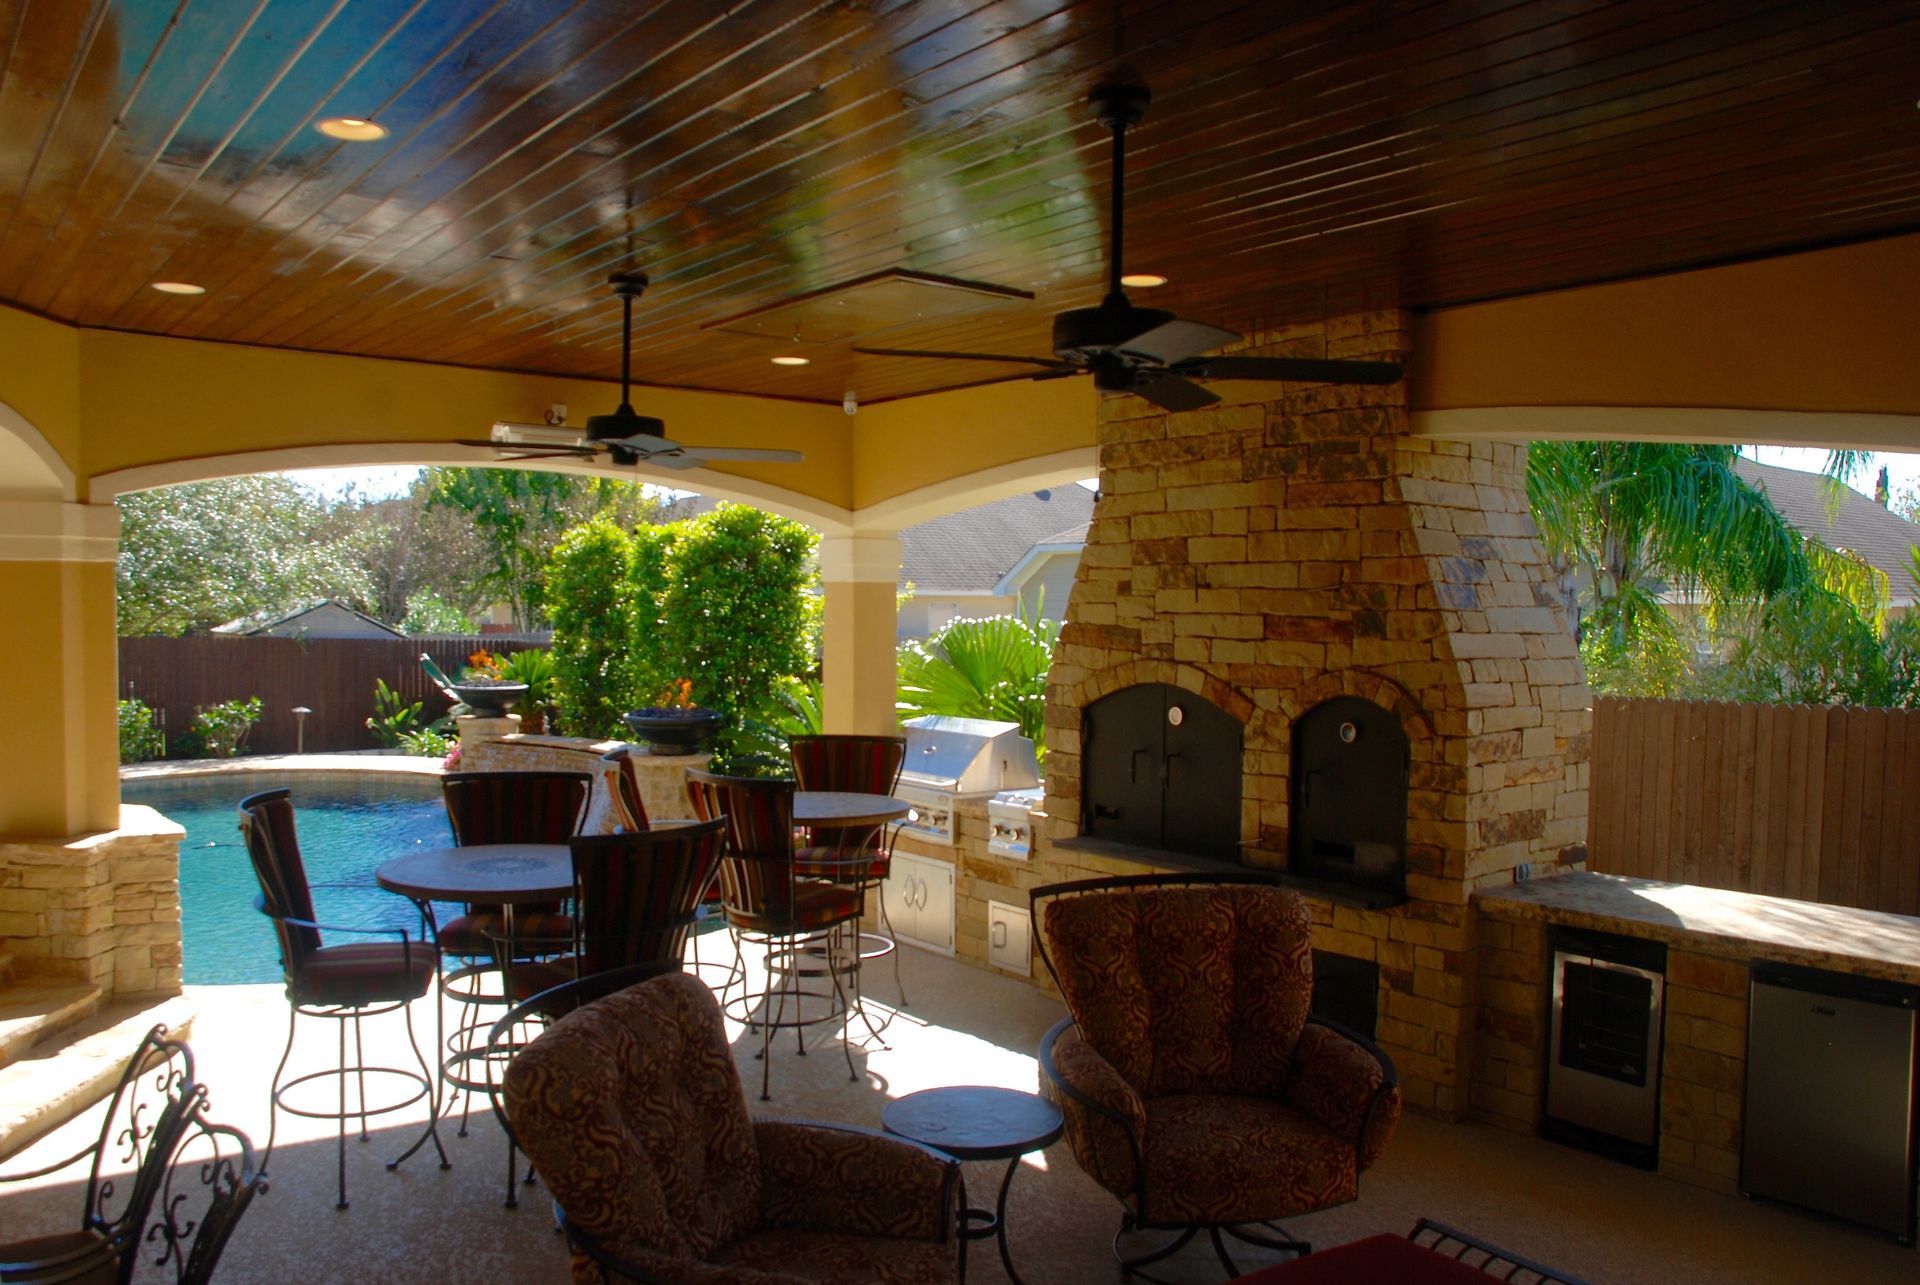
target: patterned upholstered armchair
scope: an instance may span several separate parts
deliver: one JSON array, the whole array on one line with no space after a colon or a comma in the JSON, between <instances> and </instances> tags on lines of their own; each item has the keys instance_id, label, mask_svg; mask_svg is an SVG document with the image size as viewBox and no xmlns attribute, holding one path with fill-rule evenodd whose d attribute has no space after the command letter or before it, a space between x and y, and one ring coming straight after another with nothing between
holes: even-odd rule
<instances>
[{"instance_id":1,"label":"patterned upholstered armchair","mask_svg":"<svg viewBox=\"0 0 1920 1285\"><path fill-rule=\"evenodd\" d=\"M1120 1262L1125 1273L1166 1257L1205 1231L1229 1276L1240 1274L1221 1235L1305 1254L1309 1247L1272 1225L1273 1221L1354 1200L1359 1174L1377 1158L1396 1125L1403 1105L1393 1065L1368 1039L1309 1015L1312 981L1309 919L1300 896L1250 879L1150 875L1049 885L1030 892L1043 958L1071 1013L1045 1035L1040 1051L1042 1090L1065 1114L1066 1137L1080 1166L1123 1202L1122 1231L1177 1231L1170 1243Z\"/></svg>"},{"instance_id":2,"label":"patterned upholstered armchair","mask_svg":"<svg viewBox=\"0 0 1920 1285\"><path fill-rule=\"evenodd\" d=\"M515 1133L560 1206L573 1251L575 1283L634 1280L753 1285L803 1281L940 1282L965 1279L959 1214L966 1200L957 1162L914 1144L857 1128L750 1119L718 1005L697 978L677 972L608 996L569 1014L516 1055L505 1074L505 1107Z\"/></svg>"}]
</instances>

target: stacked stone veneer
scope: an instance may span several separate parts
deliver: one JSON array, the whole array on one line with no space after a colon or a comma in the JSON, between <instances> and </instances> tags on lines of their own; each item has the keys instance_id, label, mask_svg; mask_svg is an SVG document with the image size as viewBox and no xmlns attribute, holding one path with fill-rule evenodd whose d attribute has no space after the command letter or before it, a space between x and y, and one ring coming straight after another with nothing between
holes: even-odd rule
<instances>
[{"instance_id":1,"label":"stacked stone veneer","mask_svg":"<svg viewBox=\"0 0 1920 1285\"><path fill-rule=\"evenodd\" d=\"M1667 955L1660 1079L1658 1170L1665 1176L1723 1192L1735 1191L1739 1172L1748 1018L1749 966L1742 960L1673 947ZM1549 984L1550 960L1545 929L1540 923L1514 922L1482 912L1478 923L1480 1003L1471 1092L1473 1116L1521 1132L1534 1133L1542 1116L1550 1041Z\"/></svg>"},{"instance_id":2,"label":"stacked stone veneer","mask_svg":"<svg viewBox=\"0 0 1920 1285\"><path fill-rule=\"evenodd\" d=\"M1411 742L1406 905L1378 912L1313 901L1318 947L1380 964L1379 1039L1396 1060L1414 1105L1449 1115L1463 1112L1476 976L1468 897L1474 887L1584 856L1590 703L1566 616L1526 507L1522 446L1420 439L1407 434L1405 386L1214 385L1239 397L1203 410L1168 414L1135 397L1106 397L1100 411L1101 490L1048 684L1047 837L1074 836L1081 813L1080 718L1091 701L1136 683L1166 682L1200 695L1243 721L1242 852L1248 865L1284 868L1287 851L1291 725L1300 714L1334 695L1360 696L1396 713ZM1383 311L1257 336L1243 350L1263 355L1358 357L1407 353L1406 314Z\"/></svg>"},{"instance_id":3,"label":"stacked stone veneer","mask_svg":"<svg viewBox=\"0 0 1920 1285\"><path fill-rule=\"evenodd\" d=\"M500 718L463 717L458 720L461 754L457 771L579 771L593 776L593 788L581 832L592 834L612 833L616 822L601 756L621 747L625 742L518 733L519 715ZM635 746L635 772L649 820L694 819L685 784L686 769L706 767L710 755L654 756Z\"/></svg>"},{"instance_id":4,"label":"stacked stone veneer","mask_svg":"<svg viewBox=\"0 0 1920 1285\"><path fill-rule=\"evenodd\" d=\"M123 804L120 829L61 840L0 838L0 952L14 955L13 973L21 979L96 985L106 997L179 993L181 983L182 933L178 887L179 845L185 831L150 808Z\"/></svg>"}]
</instances>

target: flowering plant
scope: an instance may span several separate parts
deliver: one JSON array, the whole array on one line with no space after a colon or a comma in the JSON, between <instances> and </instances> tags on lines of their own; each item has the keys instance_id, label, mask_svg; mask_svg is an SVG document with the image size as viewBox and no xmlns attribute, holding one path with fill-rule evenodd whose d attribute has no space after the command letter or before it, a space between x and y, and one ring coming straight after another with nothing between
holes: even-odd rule
<instances>
[{"instance_id":1,"label":"flowering plant","mask_svg":"<svg viewBox=\"0 0 1920 1285\"><path fill-rule=\"evenodd\" d=\"M469 655L463 675L463 681L488 680L496 680L501 678L498 658L483 647Z\"/></svg>"}]
</instances>

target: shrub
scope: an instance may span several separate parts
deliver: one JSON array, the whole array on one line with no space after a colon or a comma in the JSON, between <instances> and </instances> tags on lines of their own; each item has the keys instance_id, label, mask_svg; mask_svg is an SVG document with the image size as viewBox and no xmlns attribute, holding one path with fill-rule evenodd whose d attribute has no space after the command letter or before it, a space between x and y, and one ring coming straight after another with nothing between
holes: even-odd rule
<instances>
[{"instance_id":1,"label":"shrub","mask_svg":"<svg viewBox=\"0 0 1920 1285\"><path fill-rule=\"evenodd\" d=\"M690 678L698 704L721 711L729 720L721 735L723 745L744 718L770 712L784 680L812 669L816 613L812 599L814 534L800 523L745 506L726 504L689 523L672 549L661 613L668 654L677 662L674 675Z\"/></svg>"},{"instance_id":2,"label":"shrub","mask_svg":"<svg viewBox=\"0 0 1920 1285\"><path fill-rule=\"evenodd\" d=\"M445 758L457 745L456 739L431 728L421 728L405 733L399 738L398 746L407 756Z\"/></svg>"},{"instance_id":3,"label":"shrub","mask_svg":"<svg viewBox=\"0 0 1920 1285\"><path fill-rule=\"evenodd\" d=\"M423 702L417 700L409 703L380 678L376 678L375 705L374 714L364 721L377 742L385 748L399 746L404 736L418 728Z\"/></svg>"},{"instance_id":4,"label":"shrub","mask_svg":"<svg viewBox=\"0 0 1920 1285\"><path fill-rule=\"evenodd\" d=\"M118 725L119 761L124 764L163 757L165 750L165 736L155 722L154 711L141 700L131 698L118 701Z\"/></svg>"},{"instance_id":5,"label":"shrub","mask_svg":"<svg viewBox=\"0 0 1920 1285\"><path fill-rule=\"evenodd\" d=\"M528 690L522 701L521 709L524 714L546 709L553 703L554 695L555 664L552 655L544 649L531 648L514 653L498 660L495 667L497 676L507 682L526 684Z\"/></svg>"},{"instance_id":6,"label":"shrub","mask_svg":"<svg viewBox=\"0 0 1920 1285\"><path fill-rule=\"evenodd\" d=\"M608 736L621 728L621 715L637 703L632 660L635 612L632 540L607 517L598 517L563 534L546 568L545 604L552 627L553 698L566 733L577 736Z\"/></svg>"},{"instance_id":7,"label":"shrub","mask_svg":"<svg viewBox=\"0 0 1920 1285\"><path fill-rule=\"evenodd\" d=\"M674 549L691 524L679 523L638 527L632 534L632 582L634 607L630 657L636 703L644 702L682 674L666 625L664 611Z\"/></svg>"},{"instance_id":8,"label":"shrub","mask_svg":"<svg viewBox=\"0 0 1920 1285\"><path fill-rule=\"evenodd\" d=\"M210 757L232 757L238 754L252 726L259 719L263 706L262 698L252 697L222 702L208 707L197 707L193 723L193 730L203 751Z\"/></svg>"}]
</instances>

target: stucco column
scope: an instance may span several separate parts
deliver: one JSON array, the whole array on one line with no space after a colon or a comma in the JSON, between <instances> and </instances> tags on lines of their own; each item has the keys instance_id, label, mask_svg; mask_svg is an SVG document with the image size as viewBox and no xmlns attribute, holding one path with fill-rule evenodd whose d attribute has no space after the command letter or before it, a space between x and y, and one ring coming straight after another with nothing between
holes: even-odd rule
<instances>
[{"instance_id":1,"label":"stucco column","mask_svg":"<svg viewBox=\"0 0 1920 1285\"><path fill-rule=\"evenodd\" d=\"M7 684L14 712L11 733L0 740L0 835L54 838L115 829L120 824L116 709L117 663L115 572L119 527L118 509L52 500L0 500L0 599L8 625Z\"/></svg>"},{"instance_id":2,"label":"stucco column","mask_svg":"<svg viewBox=\"0 0 1920 1285\"><path fill-rule=\"evenodd\" d=\"M823 537L820 554L825 604L823 627L824 729L829 732L890 734L897 730L896 693L897 585L901 562L901 544L896 534Z\"/></svg>"}]
</instances>

